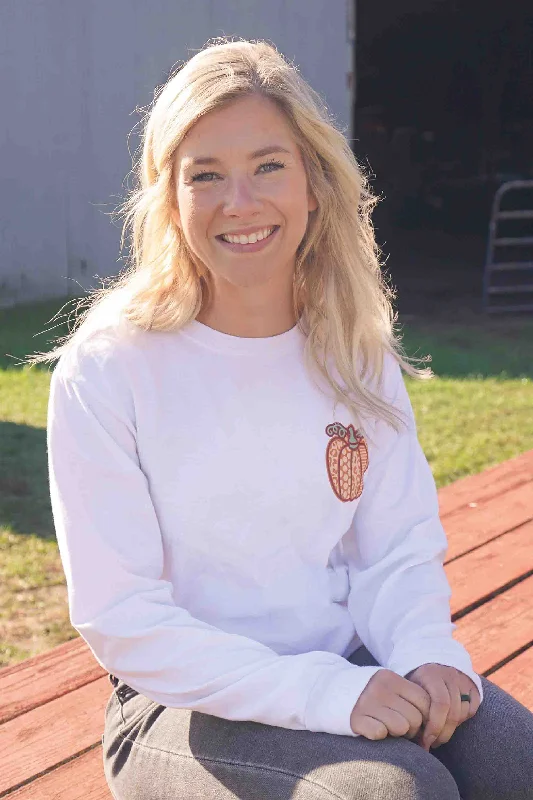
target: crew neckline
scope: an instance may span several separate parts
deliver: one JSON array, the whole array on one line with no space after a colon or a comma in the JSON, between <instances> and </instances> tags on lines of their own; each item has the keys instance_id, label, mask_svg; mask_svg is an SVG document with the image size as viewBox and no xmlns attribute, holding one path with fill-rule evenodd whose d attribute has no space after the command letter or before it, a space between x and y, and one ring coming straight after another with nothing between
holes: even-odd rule
<instances>
[{"instance_id":1,"label":"crew neckline","mask_svg":"<svg viewBox=\"0 0 533 800\"><path fill-rule=\"evenodd\" d=\"M280 355L292 352L296 352L304 336L297 323L288 331L269 337L242 337L221 332L197 320L193 319L181 329L182 333L190 339L213 350L232 354L249 355Z\"/></svg>"}]
</instances>

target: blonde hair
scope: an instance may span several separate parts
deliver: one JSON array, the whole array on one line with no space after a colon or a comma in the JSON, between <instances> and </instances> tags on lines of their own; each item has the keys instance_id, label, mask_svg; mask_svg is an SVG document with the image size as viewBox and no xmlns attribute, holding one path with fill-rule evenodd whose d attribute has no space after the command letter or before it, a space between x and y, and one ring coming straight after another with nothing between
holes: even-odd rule
<instances>
[{"instance_id":1,"label":"blonde hair","mask_svg":"<svg viewBox=\"0 0 533 800\"><path fill-rule=\"evenodd\" d=\"M319 96L271 43L260 41L218 39L208 44L169 76L165 84L154 92L154 100L143 129L141 155L134 168L139 186L133 190L118 211L125 216L120 247L131 227L131 247L128 267L106 287L94 289L89 296L89 305L70 332L51 350L25 359L32 364L56 359L93 330L125 320L142 329L164 331L179 329L197 316L209 294L209 274L193 257L171 213L176 201L174 182L174 153L186 134L201 116L246 95L258 94L274 102L285 114L301 149L310 189L319 205L309 216L307 231L297 251L293 287L293 310L306 337L305 352L306 365L318 369L339 402L344 402L356 420L365 412L383 419L399 431L397 410L364 385L365 375L381 383L385 352L389 352L408 375L420 378L432 377L431 369L411 366L395 330L396 316L391 305L395 295L382 276L381 251L375 240L371 214L377 200L343 133L338 129ZM341 382L332 375L327 362L331 356Z\"/></svg>"}]
</instances>

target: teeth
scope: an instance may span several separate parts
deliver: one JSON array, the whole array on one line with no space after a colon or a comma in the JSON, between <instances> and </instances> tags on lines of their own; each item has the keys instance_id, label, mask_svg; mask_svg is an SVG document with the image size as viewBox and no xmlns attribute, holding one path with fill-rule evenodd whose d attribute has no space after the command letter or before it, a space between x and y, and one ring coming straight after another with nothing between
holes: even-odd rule
<instances>
[{"instance_id":1,"label":"teeth","mask_svg":"<svg viewBox=\"0 0 533 800\"><path fill-rule=\"evenodd\" d=\"M222 235L222 239L230 243L247 244L254 243L268 237L275 228L267 228L247 236L243 235Z\"/></svg>"}]
</instances>

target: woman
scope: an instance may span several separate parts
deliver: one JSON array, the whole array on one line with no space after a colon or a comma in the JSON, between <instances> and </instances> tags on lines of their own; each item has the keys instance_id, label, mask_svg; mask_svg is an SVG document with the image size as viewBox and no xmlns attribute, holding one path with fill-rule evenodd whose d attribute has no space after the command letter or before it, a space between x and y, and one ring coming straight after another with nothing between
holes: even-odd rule
<instances>
[{"instance_id":1,"label":"woman","mask_svg":"<svg viewBox=\"0 0 533 800\"><path fill-rule=\"evenodd\" d=\"M468 653L452 636L448 585L442 564L448 542L439 520L435 482L417 439L415 421L401 372L427 379L431 372L411 366L395 333L390 291L384 281L369 216L375 201L347 143L312 90L273 47L263 42L228 41L205 47L167 81L148 116L139 166L140 186L123 206L132 232L132 264L113 286L102 290L63 345L33 361L61 357L52 375L48 423L50 491L58 542L67 579L71 619L114 685L105 712L103 756L106 779L116 800L179 798L344 798L533 798L533 758L530 745L533 714L474 670Z\"/></svg>"}]
</instances>

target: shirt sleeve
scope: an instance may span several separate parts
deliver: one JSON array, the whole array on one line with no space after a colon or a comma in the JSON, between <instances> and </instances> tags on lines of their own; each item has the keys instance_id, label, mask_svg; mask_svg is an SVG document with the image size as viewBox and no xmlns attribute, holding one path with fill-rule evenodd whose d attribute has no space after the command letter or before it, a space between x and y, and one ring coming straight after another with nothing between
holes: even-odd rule
<instances>
[{"instance_id":1,"label":"shirt sleeve","mask_svg":"<svg viewBox=\"0 0 533 800\"><path fill-rule=\"evenodd\" d=\"M164 547L159 523L136 447L135 397L128 380L127 359L113 351L79 346L73 357L62 356L52 375L48 407L47 440L50 495L58 545L66 578L71 623L87 643L100 665L146 697L166 706L192 709L231 720L248 720L281 727L355 736L350 726L350 713L371 677L382 667L353 665L340 655L322 650L283 656L254 639L228 632L195 617L174 602L172 584L165 576Z\"/></svg>"},{"instance_id":2,"label":"shirt sleeve","mask_svg":"<svg viewBox=\"0 0 533 800\"><path fill-rule=\"evenodd\" d=\"M399 364L387 353L383 394L402 414L408 425L399 434L383 422L376 423L373 446L369 445L369 464L364 477L364 488L350 528L343 542L350 578L349 609L359 636L380 664L402 676L424 663L438 663L456 668L472 679L484 699L481 678L474 672L471 658L463 645L451 635L456 626L451 620L450 605L451 590L443 565L448 543L439 515L438 496L432 473L418 439L413 411Z\"/></svg>"}]
</instances>

